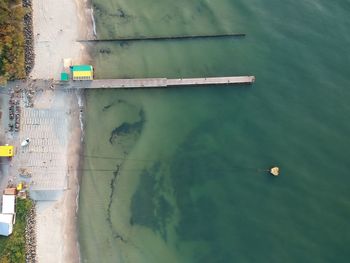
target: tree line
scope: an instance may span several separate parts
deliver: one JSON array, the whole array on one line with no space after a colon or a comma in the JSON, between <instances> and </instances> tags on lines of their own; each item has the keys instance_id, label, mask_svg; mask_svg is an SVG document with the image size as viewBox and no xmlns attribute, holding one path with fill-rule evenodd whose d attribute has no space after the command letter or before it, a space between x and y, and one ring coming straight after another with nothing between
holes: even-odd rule
<instances>
[{"instance_id":1,"label":"tree line","mask_svg":"<svg viewBox=\"0 0 350 263\"><path fill-rule=\"evenodd\" d=\"M24 42L25 41L23 28L24 24L24 16L26 11L22 4L22 0L0 0L0 84L7 80L20 79L25 78Z\"/></svg>"}]
</instances>

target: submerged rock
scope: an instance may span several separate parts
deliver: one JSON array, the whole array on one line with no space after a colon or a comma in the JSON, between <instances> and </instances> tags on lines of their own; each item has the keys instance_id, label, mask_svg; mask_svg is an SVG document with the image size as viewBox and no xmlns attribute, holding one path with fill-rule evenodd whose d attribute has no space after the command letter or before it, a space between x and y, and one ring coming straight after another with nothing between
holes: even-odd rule
<instances>
[{"instance_id":1,"label":"submerged rock","mask_svg":"<svg viewBox=\"0 0 350 263\"><path fill-rule=\"evenodd\" d=\"M270 173L274 176L279 176L279 167L273 167L270 169Z\"/></svg>"}]
</instances>

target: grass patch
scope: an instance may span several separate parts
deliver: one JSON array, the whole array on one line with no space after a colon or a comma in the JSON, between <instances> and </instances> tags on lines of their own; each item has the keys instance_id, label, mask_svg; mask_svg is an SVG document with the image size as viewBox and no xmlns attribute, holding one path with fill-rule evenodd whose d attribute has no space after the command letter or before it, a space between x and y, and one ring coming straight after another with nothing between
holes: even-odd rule
<instances>
[{"instance_id":1,"label":"grass patch","mask_svg":"<svg viewBox=\"0 0 350 263\"><path fill-rule=\"evenodd\" d=\"M25 262L25 235L26 219L29 212L33 205L33 201L29 199L16 199L16 222L14 226L13 233L8 237L0 236L0 263L20 263Z\"/></svg>"}]
</instances>

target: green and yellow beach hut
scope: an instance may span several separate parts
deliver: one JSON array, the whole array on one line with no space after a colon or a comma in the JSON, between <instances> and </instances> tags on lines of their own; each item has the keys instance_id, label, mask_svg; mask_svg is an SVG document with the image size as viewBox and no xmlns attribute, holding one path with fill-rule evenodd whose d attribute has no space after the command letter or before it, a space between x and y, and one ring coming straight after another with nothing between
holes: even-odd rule
<instances>
[{"instance_id":1,"label":"green and yellow beach hut","mask_svg":"<svg viewBox=\"0 0 350 263\"><path fill-rule=\"evenodd\" d=\"M74 80L93 80L93 69L92 65L73 65L75 66L71 66L72 78Z\"/></svg>"}]
</instances>

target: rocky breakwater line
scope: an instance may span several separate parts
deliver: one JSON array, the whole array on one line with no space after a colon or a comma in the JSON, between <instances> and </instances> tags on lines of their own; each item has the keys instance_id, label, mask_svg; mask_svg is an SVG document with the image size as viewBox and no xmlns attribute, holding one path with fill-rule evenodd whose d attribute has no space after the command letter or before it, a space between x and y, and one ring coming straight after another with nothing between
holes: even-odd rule
<instances>
[{"instance_id":1,"label":"rocky breakwater line","mask_svg":"<svg viewBox=\"0 0 350 263\"><path fill-rule=\"evenodd\" d=\"M34 40L33 32L32 5L32 0L22 0L22 4L26 11L24 18L24 32L25 42L24 46L25 58L25 70L27 77L29 74L34 66L34 56L35 58L33 42Z\"/></svg>"},{"instance_id":2,"label":"rocky breakwater line","mask_svg":"<svg viewBox=\"0 0 350 263\"><path fill-rule=\"evenodd\" d=\"M33 205L28 214L26 222L25 237L26 242L25 242L26 262L30 263L34 263L37 262L36 251L36 218L35 205Z\"/></svg>"}]
</instances>

